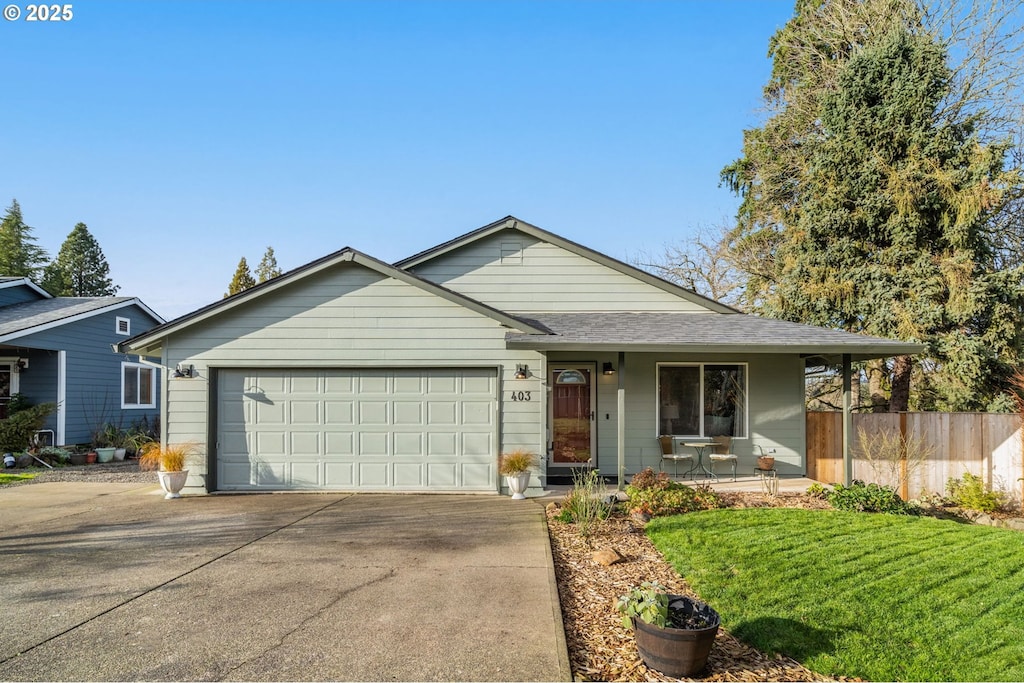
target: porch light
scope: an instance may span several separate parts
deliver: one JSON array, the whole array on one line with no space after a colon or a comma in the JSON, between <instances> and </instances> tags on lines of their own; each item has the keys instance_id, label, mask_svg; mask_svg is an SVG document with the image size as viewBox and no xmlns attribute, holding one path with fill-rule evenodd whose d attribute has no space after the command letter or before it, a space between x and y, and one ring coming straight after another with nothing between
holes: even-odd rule
<instances>
[{"instance_id":1,"label":"porch light","mask_svg":"<svg viewBox=\"0 0 1024 683\"><path fill-rule=\"evenodd\" d=\"M181 363L176 366L173 377L178 378L190 378L195 376L194 365Z\"/></svg>"},{"instance_id":2,"label":"porch light","mask_svg":"<svg viewBox=\"0 0 1024 683\"><path fill-rule=\"evenodd\" d=\"M12 368L14 372L19 373L24 372L28 369L29 365L29 358L19 358Z\"/></svg>"},{"instance_id":3,"label":"porch light","mask_svg":"<svg viewBox=\"0 0 1024 683\"><path fill-rule=\"evenodd\" d=\"M604 362L602 371L604 375L615 375L615 369L611 362Z\"/></svg>"},{"instance_id":4,"label":"porch light","mask_svg":"<svg viewBox=\"0 0 1024 683\"><path fill-rule=\"evenodd\" d=\"M529 376L529 370L528 365L524 364L517 364L517 368L515 373L514 378L518 380L526 380Z\"/></svg>"}]
</instances>

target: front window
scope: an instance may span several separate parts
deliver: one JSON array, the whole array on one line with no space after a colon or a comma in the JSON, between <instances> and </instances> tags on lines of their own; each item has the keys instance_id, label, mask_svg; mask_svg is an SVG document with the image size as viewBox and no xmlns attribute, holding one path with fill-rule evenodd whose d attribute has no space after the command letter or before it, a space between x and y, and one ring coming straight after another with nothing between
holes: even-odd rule
<instances>
[{"instance_id":1,"label":"front window","mask_svg":"<svg viewBox=\"0 0 1024 683\"><path fill-rule=\"evenodd\" d=\"M155 393L154 368L136 363L122 363L122 408L126 409L137 408L155 408Z\"/></svg>"},{"instance_id":2,"label":"front window","mask_svg":"<svg viewBox=\"0 0 1024 683\"><path fill-rule=\"evenodd\" d=\"M708 438L720 435L742 438L747 436L746 365L740 364L658 364L658 417L660 434Z\"/></svg>"}]
</instances>

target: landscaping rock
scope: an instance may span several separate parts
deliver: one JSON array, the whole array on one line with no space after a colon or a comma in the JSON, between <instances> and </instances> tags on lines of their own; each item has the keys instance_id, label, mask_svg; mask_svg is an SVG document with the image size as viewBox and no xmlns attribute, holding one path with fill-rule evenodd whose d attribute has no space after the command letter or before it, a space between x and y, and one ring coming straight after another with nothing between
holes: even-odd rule
<instances>
[{"instance_id":1,"label":"landscaping rock","mask_svg":"<svg viewBox=\"0 0 1024 683\"><path fill-rule=\"evenodd\" d=\"M27 454L22 454L16 457L16 464L18 468L26 468L34 466L36 463L32 456Z\"/></svg>"},{"instance_id":2,"label":"landscaping rock","mask_svg":"<svg viewBox=\"0 0 1024 683\"><path fill-rule=\"evenodd\" d=\"M614 549L605 549L594 552L592 556L595 562L604 566L610 566L619 562L621 562L625 559Z\"/></svg>"},{"instance_id":3,"label":"landscaping rock","mask_svg":"<svg viewBox=\"0 0 1024 683\"><path fill-rule=\"evenodd\" d=\"M550 502L545 506L545 510L548 515L552 515L557 514L560 508L559 504L555 502Z\"/></svg>"},{"instance_id":4,"label":"landscaping rock","mask_svg":"<svg viewBox=\"0 0 1024 683\"><path fill-rule=\"evenodd\" d=\"M1017 531L1024 531L1024 519L1016 517L1004 520L1003 526L1006 528Z\"/></svg>"}]
</instances>

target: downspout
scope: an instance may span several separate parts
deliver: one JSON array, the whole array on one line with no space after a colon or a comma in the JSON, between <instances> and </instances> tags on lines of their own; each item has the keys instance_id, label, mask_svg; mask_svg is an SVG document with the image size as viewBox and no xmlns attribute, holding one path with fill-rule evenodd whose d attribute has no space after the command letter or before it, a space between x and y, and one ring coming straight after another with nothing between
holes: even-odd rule
<instances>
[{"instance_id":1,"label":"downspout","mask_svg":"<svg viewBox=\"0 0 1024 683\"><path fill-rule=\"evenodd\" d=\"M617 489L622 490L624 486L625 472L625 369L625 352L618 352L618 361L617 418Z\"/></svg>"},{"instance_id":2,"label":"downspout","mask_svg":"<svg viewBox=\"0 0 1024 683\"><path fill-rule=\"evenodd\" d=\"M852 395L852 385L851 354L843 354L842 361L843 402L842 411L842 450L844 469L844 486L851 486L853 477L853 466L851 454L852 417L851 413Z\"/></svg>"}]
</instances>

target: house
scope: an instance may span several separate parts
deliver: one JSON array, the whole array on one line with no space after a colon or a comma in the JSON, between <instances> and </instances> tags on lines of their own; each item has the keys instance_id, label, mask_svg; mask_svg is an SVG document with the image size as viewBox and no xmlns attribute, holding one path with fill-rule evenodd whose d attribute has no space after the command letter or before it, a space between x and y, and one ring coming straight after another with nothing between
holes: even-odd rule
<instances>
[{"instance_id":1,"label":"house","mask_svg":"<svg viewBox=\"0 0 1024 683\"><path fill-rule=\"evenodd\" d=\"M90 444L94 430L106 423L127 427L143 418L153 422L159 415L158 402L159 371L136 354L115 354L112 345L166 322L135 297L54 297L27 278L0 276L0 418L6 417L11 397L19 394L32 404L51 402L57 407L44 426L43 438L50 444Z\"/></svg>"},{"instance_id":2,"label":"house","mask_svg":"<svg viewBox=\"0 0 1024 683\"><path fill-rule=\"evenodd\" d=\"M921 346L746 315L511 216L391 265L348 247L120 343L121 351L160 356L163 367L183 370L164 384L163 439L199 442L206 455L191 466L186 492L299 489L382 491L499 491L498 454L522 447L543 455L533 487L544 486L550 477L590 466L620 477L660 462L659 434L698 437L729 434L741 468L751 469L759 447L774 451L780 472L805 473L804 366L823 357L857 360L921 351Z\"/></svg>"}]
</instances>

